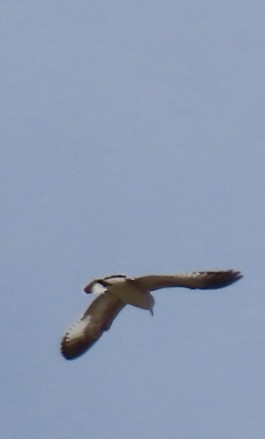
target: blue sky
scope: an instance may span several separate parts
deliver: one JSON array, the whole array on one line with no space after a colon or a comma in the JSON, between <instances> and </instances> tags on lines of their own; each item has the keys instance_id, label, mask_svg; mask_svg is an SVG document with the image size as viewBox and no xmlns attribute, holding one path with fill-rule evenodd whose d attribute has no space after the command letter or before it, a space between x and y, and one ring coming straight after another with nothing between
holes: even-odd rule
<instances>
[{"instance_id":1,"label":"blue sky","mask_svg":"<svg viewBox=\"0 0 265 439\"><path fill-rule=\"evenodd\" d=\"M0 23L1 67L0 91L1 133L1 271L2 401L0 431L2 438L69 439L75 437L106 438L259 439L265 434L264 263L265 62L265 3L249 1L204 1L122 2L52 1L40 2L12 0L1 5ZM223 268L241 269L245 278L231 287L217 292L193 292L173 289L156 292L155 318L143 311L128 306L114 323L112 329L84 356L73 362L66 362L59 354L60 339L66 329L82 314L90 299L82 293L83 286L94 277L116 273L137 274L164 273Z\"/></svg>"}]
</instances>

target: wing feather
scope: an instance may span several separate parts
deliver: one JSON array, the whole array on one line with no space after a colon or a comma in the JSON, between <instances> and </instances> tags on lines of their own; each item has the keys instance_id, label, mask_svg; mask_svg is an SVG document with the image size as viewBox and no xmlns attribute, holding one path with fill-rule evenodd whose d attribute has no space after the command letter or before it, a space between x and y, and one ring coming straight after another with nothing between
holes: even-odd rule
<instances>
[{"instance_id":1,"label":"wing feather","mask_svg":"<svg viewBox=\"0 0 265 439\"><path fill-rule=\"evenodd\" d=\"M154 275L138 277L132 280L138 284L140 288L145 289L152 291L163 288L172 287L181 287L193 289L215 289L222 288L231 284L239 280L242 276L239 271L229 270L224 271L212 271L184 273L180 274L172 275Z\"/></svg>"},{"instance_id":2,"label":"wing feather","mask_svg":"<svg viewBox=\"0 0 265 439\"><path fill-rule=\"evenodd\" d=\"M93 301L79 321L67 331L62 340L61 345L61 354L67 359L73 359L83 354L100 338L104 331L108 330L110 328L113 321L120 311L124 308L125 304L112 294L108 292L100 295Z\"/></svg>"}]
</instances>

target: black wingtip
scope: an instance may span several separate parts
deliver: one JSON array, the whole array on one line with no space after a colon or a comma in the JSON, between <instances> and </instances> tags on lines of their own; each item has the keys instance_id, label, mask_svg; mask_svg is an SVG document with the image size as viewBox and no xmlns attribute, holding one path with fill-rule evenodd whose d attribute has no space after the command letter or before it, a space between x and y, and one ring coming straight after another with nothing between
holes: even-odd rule
<instances>
[{"instance_id":1,"label":"black wingtip","mask_svg":"<svg viewBox=\"0 0 265 439\"><path fill-rule=\"evenodd\" d=\"M243 279L243 275L240 271L230 270L231 277L230 280L231 278L231 283L233 283L241 279L242 277Z\"/></svg>"},{"instance_id":2,"label":"black wingtip","mask_svg":"<svg viewBox=\"0 0 265 439\"><path fill-rule=\"evenodd\" d=\"M225 287L230 285L236 282L243 277L243 276L240 271L235 271L237 270L230 269L230 270L215 272L212 273L212 277L209 277L209 283L208 288L215 289L217 289Z\"/></svg>"},{"instance_id":3,"label":"black wingtip","mask_svg":"<svg viewBox=\"0 0 265 439\"><path fill-rule=\"evenodd\" d=\"M80 344L72 346L67 344L66 345L65 338L61 341L60 347L60 351L65 360L74 360L78 358L84 354L94 345L97 340L98 339L93 340L89 345L84 345Z\"/></svg>"}]
</instances>

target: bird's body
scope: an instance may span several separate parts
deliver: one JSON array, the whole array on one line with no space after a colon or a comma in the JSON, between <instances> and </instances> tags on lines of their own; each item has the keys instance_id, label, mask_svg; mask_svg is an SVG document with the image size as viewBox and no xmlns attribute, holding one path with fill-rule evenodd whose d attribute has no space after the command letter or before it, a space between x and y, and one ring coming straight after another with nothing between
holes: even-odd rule
<instances>
[{"instance_id":1,"label":"bird's body","mask_svg":"<svg viewBox=\"0 0 265 439\"><path fill-rule=\"evenodd\" d=\"M114 275L98 280L94 281L84 288L84 291L89 294L94 292L94 290L99 291L101 286L103 292L107 292L112 294L118 298L125 304L129 304L140 308L152 311L154 304L154 299L149 290L145 285L138 284L136 279L127 277L123 275Z\"/></svg>"},{"instance_id":2,"label":"bird's body","mask_svg":"<svg viewBox=\"0 0 265 439\"><path fill-rule=\"evenodd\" d=\"M130 278L124 275L114 275L99 279L94 280L83 289L87 294L94 293L97 295L96 299L92 302L82 317L73 327L68 330L63 338L61 345L61 351L63 356L67 359L73 359L81 355L86 351L99 339L103 332L109 329L113 321L120 311L128 304L150 311L153 315L153 309L155 302L151 292L159 289L173 287L182 287L192 289L216 289L225 287L233 283L243 276L239 272L231 270L225 271L209 271L177 274L175 275L153 275Z\"/></svg>"}]
</instances>

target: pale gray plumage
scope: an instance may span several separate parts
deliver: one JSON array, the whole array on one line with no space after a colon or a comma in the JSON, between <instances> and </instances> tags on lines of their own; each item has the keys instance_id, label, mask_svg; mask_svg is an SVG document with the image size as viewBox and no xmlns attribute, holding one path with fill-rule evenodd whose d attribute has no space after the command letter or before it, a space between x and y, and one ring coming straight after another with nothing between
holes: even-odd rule
<instances>
[{"instance_id":1,"label":"pale gray plumage","mask_svg":"<svg viewBox=\"0 0 265 439\"><path fill-rule=\"evenodd\" d=\"M113 321L120 311L128 304L144 309L149 310L153 315L153 309L155 302L151 292L163 288L182 287L192 289L216 289L225 287L239 280L242 276L239 271L230 270L225 271L209 271L186 273L171 275L153 275L130 278L124 275L114 275L92 281L83 289L87 294L94 293L98 296L90 305L80 320L72 327L67 331L61 342L61 351L63 356L67 359L73 359L81 355L86 351L99 339L103 332L109 329Z\"/></svg>"}]
</instances>

